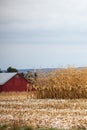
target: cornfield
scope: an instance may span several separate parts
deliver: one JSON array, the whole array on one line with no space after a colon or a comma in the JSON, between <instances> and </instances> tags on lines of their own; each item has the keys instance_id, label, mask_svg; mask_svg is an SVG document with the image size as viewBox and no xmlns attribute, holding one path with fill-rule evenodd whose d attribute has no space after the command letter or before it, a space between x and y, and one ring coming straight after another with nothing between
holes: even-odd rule
<instances>
[{"instance_id":1,"label":"cornfield","mask_svg":"<svg viewBox=\"0 0 87 130\"><path fill-rule=\"evenodd\" d=\"M66 69L62 69L53 71L49 73L46 75L45 75L42 73L40 73L38 77L34 87L37 89L37 98L46 98L63 99L72 99L87 98L87 71L86 67L85 69L67 68Z\"/></svg>"}]
</instances>

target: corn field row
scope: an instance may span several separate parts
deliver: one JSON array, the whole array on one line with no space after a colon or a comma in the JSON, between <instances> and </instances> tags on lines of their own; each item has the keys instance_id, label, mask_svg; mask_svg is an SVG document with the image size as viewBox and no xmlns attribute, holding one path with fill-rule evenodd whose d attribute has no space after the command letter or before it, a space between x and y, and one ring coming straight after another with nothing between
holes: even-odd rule
<instances>
[{"instance_id":1,"label":"corn field row","mask_svg":"<svg viewBox=\"0 0 87 130\"><path fill-rule=\"evenodd\" d=\"M42 73L40 73L38 77L34 86L36 88L37 92L37 98L46 98L63 99L72 99L87 98L87 69L83 69L69 68L65 68L67 69L62 69L53 71L49 73L46 75L45 75Z\"/></svg>"}]
</instances>

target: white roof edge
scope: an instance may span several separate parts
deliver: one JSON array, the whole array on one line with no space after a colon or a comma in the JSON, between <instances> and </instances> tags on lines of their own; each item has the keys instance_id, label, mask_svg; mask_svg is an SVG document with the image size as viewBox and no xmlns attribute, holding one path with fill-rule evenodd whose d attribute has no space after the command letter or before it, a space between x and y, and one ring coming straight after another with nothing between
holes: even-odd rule
<instances>
[{"instance_id":1,"label":"white roof edge","mask_svg":"<svg viewBox=\"0 0 87 130\"><path fill-rule=\"evenodd\" d=\"M17 74L17 72L13 72L11 73L0 73L0 85L3 85L9 80Z\"/></svg>"}]
</instances>

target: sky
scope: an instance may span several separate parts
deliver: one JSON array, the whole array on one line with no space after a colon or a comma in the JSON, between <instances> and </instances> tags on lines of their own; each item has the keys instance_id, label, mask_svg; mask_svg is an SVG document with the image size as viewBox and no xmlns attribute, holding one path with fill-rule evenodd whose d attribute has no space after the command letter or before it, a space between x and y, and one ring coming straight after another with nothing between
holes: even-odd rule
<instances>
[{"instance_id":1,"label":"sky","mask_svg":"<svg viewBox=\"0 0 87 130\"><path fill-rule=\"evenodd\" d=\"M82 67L87 66L87 57L86 59L87 53L87 0L0 0L0 68L2 69L6 69L10 66L19 69L26 69L31 68L35 69L40 68L48 68L69 67L67 66Z\"/></svg>"}]
</instances>

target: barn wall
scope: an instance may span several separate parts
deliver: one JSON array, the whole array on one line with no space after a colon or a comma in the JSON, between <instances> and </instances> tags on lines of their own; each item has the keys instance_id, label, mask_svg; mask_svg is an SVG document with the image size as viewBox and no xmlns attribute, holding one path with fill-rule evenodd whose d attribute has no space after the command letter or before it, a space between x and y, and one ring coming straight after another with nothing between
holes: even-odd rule
<instances>
[{"instance_id":1,"label":"barn wall","mask_svg":"<svg viewBox=\"0 0 87 130\"><path fill-rule=\"evenodd\" d=\"M0 85L0 93L2 90L2 85Z\"/></svg>"},{"instance_id":2,"label":"barn wall","mask_svg":"<svg viewBox=\"0 0 87 130\"><path fill-rule=\"evenodd\" d=\"M3 91L7 92L12 91L27 91L27 82L28 84L27 80L26 80L20 75L18 74L16 75L3 85L2 90Z\"/></svg>"}]
</instances>

